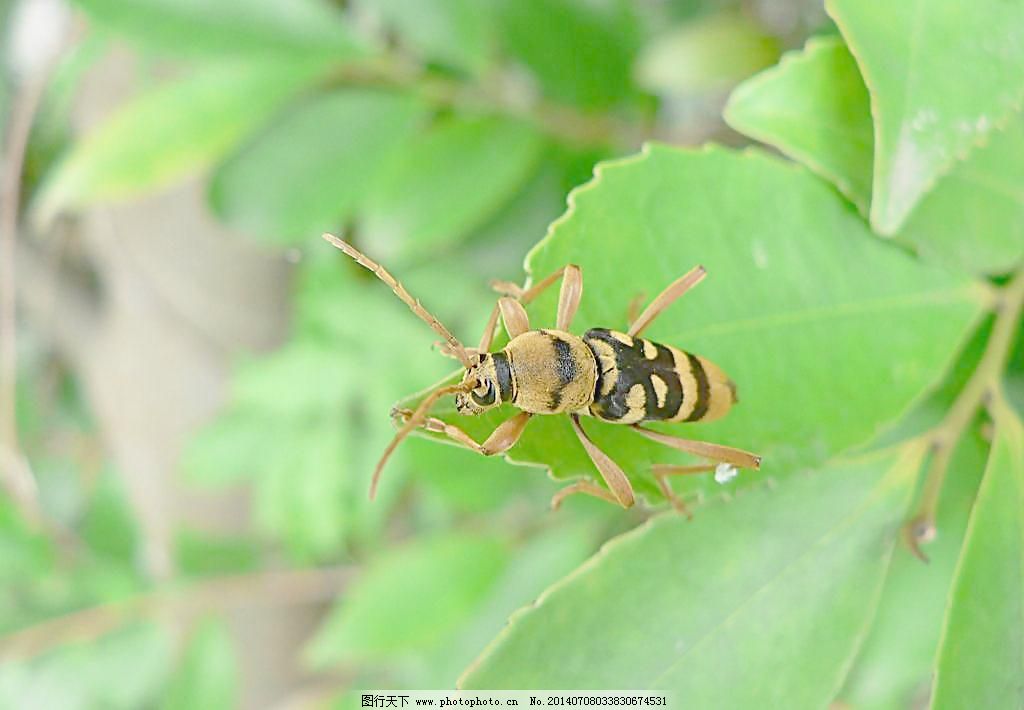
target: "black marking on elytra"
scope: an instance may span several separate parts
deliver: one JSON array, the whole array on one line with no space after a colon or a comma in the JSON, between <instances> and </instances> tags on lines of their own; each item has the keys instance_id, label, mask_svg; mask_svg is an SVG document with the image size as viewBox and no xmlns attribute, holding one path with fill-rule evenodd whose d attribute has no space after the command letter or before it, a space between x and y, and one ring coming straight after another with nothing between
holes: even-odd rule
<instances>
[{"instance_id":1,"label":"black marking on elytra","mask_svg":"<svg viewBox=\"0 0 1024 710\"><path fill-rule=\"evenodd\" d=\"M699 359L690 353L686 353L691 370L697 384L697 396L695 405L692 411L684 421L697 421L707 414L710 403L710 387L707 375Z\"/></svg>"},{"instance_id":2,"label":"black marking on elytra","mask_svg":"<svg viewBox=\"0 0 1024 710\"><path fill-rule=\"evenodd\" d=\"M569 343L562 339L549 333L545 332L551 340L554 351L554 361L559 380L559 384L551 393L549 404L551 410L557 410L562 402L564 391L567 385L575 380L578 375L578 368Z\"/></svg>"},{"instance_id":3,"label":"black marking on elytra","mask_svg":"<svg viewBox=\"0 0 1024 710\"><path fill-rule=\"evenodd\" d=\"M611 421L621 420L629 411L627 397L630 389L638 383L643 387L645 394L645 405L644 420L668 420L678 413L683 403L683 393L681 381L675 366L675 359L670 348L647 340L656 350L657 356L653 359L647 358L644 352L644 339L634 338L630 347L614 337L608 329L590 329L583 337L597 358L597 350L589 343L598 339L611 347L615 355L618 377L612 390L606 395L601 395L601 381L606 372L599 373L595 393L595 398L591 410L597 417ZM655 373L665 382L667 389L664 404L658 408L658 398L651 377Z\"/></svg>"},{"instance_id":4,"label":"black marking on elytra","mask_svg":"<svg viewBox=\"0 0 1024 710\"><path fill-rule=\"evenodd\" d=\"M494 362L499 394L502 402L507 402L512 399L513 393L511 370L508 357L504 352L496 352L492 356Z\"/></svg>"}]
</instances>

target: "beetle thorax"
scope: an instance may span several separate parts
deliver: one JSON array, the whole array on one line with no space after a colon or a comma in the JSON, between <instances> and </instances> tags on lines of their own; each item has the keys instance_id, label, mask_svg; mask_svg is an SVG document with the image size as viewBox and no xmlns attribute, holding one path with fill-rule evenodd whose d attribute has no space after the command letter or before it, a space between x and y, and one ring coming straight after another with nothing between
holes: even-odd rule
<instances>
[{"instance_id":1,"label":"beetle thorax","mask_svg":"<svg viewBox=\"0 0 1024 710\"><path fill-rule=\"evenodd\" d=\"M597 377L597 362L590 348L578 337L562 331L546 329L526 332L513 339L503 351L508 357L512 375L513 397L511 401L521 410L536 414L551 414L584 410L593 402Z\"/></svg>"}]
</instances>

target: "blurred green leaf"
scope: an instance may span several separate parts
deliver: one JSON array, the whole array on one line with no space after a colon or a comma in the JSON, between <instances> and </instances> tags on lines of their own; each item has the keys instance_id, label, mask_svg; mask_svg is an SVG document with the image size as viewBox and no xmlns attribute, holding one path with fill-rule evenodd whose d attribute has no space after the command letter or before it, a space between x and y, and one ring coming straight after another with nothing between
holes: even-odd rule
<instances>
[{"instance_id":1,"label":"blurred green leaf","mask_svg":"<svg viewBox=\"0 0 1024 710\"><path fill-rule=\"evenodd\" d=\"M307 650L311 662L318 666L356 660L379 660L429 647L450 636L484 601L508 563L509 553L507 545L495 537L478 533L452 532L435 538L417 541L389 551L370 565L364 576L349 588Z\"/></svg>"},{"instance_id":2,"label":"blurred green leaf","mask_svg":"<svg viewBox=\"0 0 1024 710\"><path fill-rule=\"evenodd\" d=\"M782 477L873 437L940 381L977 320L986 292L964 279L922 265L872 236L862 221L834 191L806 171L754 151L740 154L716 147L691 152L651 144L642 155L598 166L596 180L572 194L570 209L528 257L529 269L536 280L571 262L582 266L585 288L574 331L595 327L625 328L629 301L642 292L648 300L695 264L705 264L711 276L698 289L661 315L648 331L649 338L681 347L714 360L738 385L740 403L722 421L662 428L676 434L740 447L763 454L765 473ZM534 417L510 458L551 467L556 477L596 476L566 417ZM649 492L654 487L647 476L651 464L683 462L686 458L641 437L627 427L586 420L588 434ZM457 417L447 401L436 412L481 437L512 411L508 405L480 418ZM528 308L535 328L552 323L558 289L552 289ZM871 372L871 386L865 386L864 372ZM687 485L713 485L693 479Z\"/></svg>"},{"instance_id":3,"label":"blurred green leaf","mask_svg":"<svg viewBox=\"0 0 1024 710\"><path fill-rule=\"evenodd\" d=\"M591 109L605 108L630 96L635 90L632 83L632 64L642 41L641 29L632 4L623 0L499 0L500 36L510 53L530 69L544 90L553 98Z\"/></svg>"},{"instance_id":4,"label":"blurred green leaf","mask_svg":"<svg viewBox=\"0 0 1024 710\"><path fill-rule=\"evenodd\" d=\"M733 502L706 506L690 522L677 514L666 514L606 545L596 557L542 595L539 603L515 615L506 629L460 680L461 688L654 688L672 690L694 707L825 707L831 700L859 644L874 607L922 453L920 446L834 465L808 475L790 477L774 489L749 490Z\"/></svg>"},{"instance_id":5,"label":"blurred green leaf","mask_svg":"<svg viewBox=\"0 0 1024 710\"><path fill-rule=\"evenodd\" d=\"M316 96L293 108L261 132L220 167L212 180L210 198L215 211L223 218L240 229L280 242L301 242L343 223L359 205L389 156L408 138L426 113L426 107L410 96L375 90L344 90Z\"/></svg>"},{"instance_id":6,"label":"blurred green leaf","mask_svg":"<svg viewBox=\"0 0 1024 710\"><path fill-rule=\"evenodd\" d=\"M1018 109L1024 96L1024 43L1019 41L1024 28L1024 5L996 0L978 0L966 5L958 0L891 2L887 0L826 0L827 10L840 28L858 63L872 97L875 129L875 152L871 222L877 233L895 235L911 211L933 184Z\"/></svg>"},{"instance_id":7,"label":"blurred green leaf","mask_svg":"<svg viewBox=\"0 0 1024 710\"><path fill-rule=\"evenodd\" d=\"M777 148L830 180L866 214L871 195L872 133L869 97L852 56L838 37L811 41L803 51L789 55L779 66L752 79L733 92L725 117L734 128ZM986 145L974 149L966 159L955 164L921 200L897 235L901 242L912 244L925 258L952 266L988 274L1009 271L1024 255L1024 121L1014 117L1004 129L992 132Z\"/></svg>"},{"instance_id":8,"label":"blurred green leaf","mask_svg":"<svg viewBox=\"0 0 1024 710\"><path fill-rule=\"evenodd\" d=\"M898 238L913 245L923 257L933 261L988 274L1006 273L1024 261L1024 120L1016 115L1006 127L990 134L986 145L974 149L966 160L956 164L920 202L908 218Z\"/></svg>"},{"instance_id":9,"label":"blurred green leaf","mask_svg":"<svg viewBox=\"0 0 1024 710\"><path fill-rule=\"evenodd\" d=\"M368 11L376 13L387 27L397 33L402 42L418 57L478 73L485 69L493 53L495 21L492 3L488 0L421 0L411 3L406 0L361 0L359 4Z\"/></svg>"},{"instance_id":10,"label":"blurred green leaf","mask_svg":"<svg viewBox=\"0 0 1024 710\"><path fill-rule=\"evenodd\" d=\"M876 450L889 447L924 434L939 425L974 372L983 355L992 331L994 316L987 314L960 350L953 365L947 372L942 382L914 404L912 408L896 423L866 444L862 451Z\"/></svg>"},{"instance_id":11,"label":"blurred green leaf","mask_svg":"<svg viewBox=\"0 0 1024 710\"><path fill-rule=\"evenodd\" d=\"M868 93L853 58L840 37L811 38L803 50L787 53L779 64L742 84L732 93L723 117L734 129L774 147L831 181L866 215L870 205L873 137Z\"/></svg>"},{"instance_id":12,"label":"blurred green leaf","mask_svg":"<svg viewBox=\"0 0 1024 710\"><path fill-rule=\"evenodd\" d=\"M308 422L280 422L275 429L275 449L268 457L256 490L254 513L257 523L265 530L283 538L295 558L302 560L327 556L338 549L353 526L353 520L346 514L352 494L353 480L346 472L351 463L350 440L345 434L343 422L340 417Z\"/></svg>"},{"instance_id":13,"label":"blurred green leaf","mask_svg":"<svg viewBox=\"0 0 1024 710\"><path fill-rule=\"evenodd\" d=\"M714 14L680 26L670 32L660 36L645 48L639 59L636 72L640 85L655 93L681 96L726 89L755 72L774 63L779 54L778 41L766 34L762 26L740 13L729 11Z\"/></svg>"},{"instance_id":14,"label":"blurred green leaf","mask_svg":"<svg viewBox=\"0 0 1024 710\"><path fill-rule=\"evenodd\" d=\"M242 54L271 56L350 58L365 52L365 47L348 26L342 14L325 0L144 0L74 0L92 20L137 42L147 48L183 55L211 55Z\"/></svg>"},{"instance_id":15,"label":"blurred green leaf","mask_svg":"<svg viewBox=\"0 0 1024 710\"><path fill-rule=\"evenodd\" d=\"M234 574L255 570L259 564L260 552L257 541L245 536L226 536L185 529L177 532L175 543L175 556L178 570L184 575L191 576Z\"/></svg>"},{"instance_id":16,"label":"blurred green leaf","mask_svg":"<svg viewBox=\"0 0 1024 710\"><path fill-rule=\"evenodd\" d=\"M31 526L21 517L19 509L4 495L0 500L0 558L4 561L0 568L0 610L7 606L15 603L15 599L7 599L9 595L14 597L14 584L20 581L30 579L48 569L53 558L53 553L50 542L45 536L32 530ZM0 617L6 616L0 612Z\"/></svg>"},{"instance_id":17,"label":"blurred green leaf","mask_svg":"<svg viewBox=\"0 0 1024 710\"><path fill-rule=\"evenodd\" d=\"M189 483L202 486L221 487L234 484L246 478L253 477L261 470L274 446L270 433L274 430L273 421L255 408L241 407L231 407L211 421L190 439L182 456L181 466Z\"/></svg>"},{"instance_id":18,"label":"blurred green leaf","mask_svg":"<svg viewBox=\"0 0 1024 710\"><path fill-rule=\"evenodd\" d=\"M533 537L515 551L489 595L453 638L425 654L427 662L427 674L419 681L429 687L452 687L460 673L503 628L512 613L535 602L544 590L579 566L594 549L591 532L588 527L577 522L559 525Z\"/></svg>"},{"instance_id":19,"label":"blurred green leaf","mask_svg":"<svg viewBox=\"0 0 1024 710\"><path fill-rule=\"evenodd\" d=\"M1016 413L1000 400L993 408L996 429L990 457L971 517L951 594L938 657L932 703L933 708L988 707L1019 707L1022 701L1021 674L1024 663L1024 571L1021 561L1024 556L1024 526L1021 512L1024 507L1024 426Z\"/></svg>"},{"instance_id":20,"label":"blurred green leaf","mask_svg":"<svg viewBox=\"0 0 1024 710\"><path fill-rule=\"evenodd\" d=\"M904 544L896 547L873 624L838 700L857 710L896 710L923 706L931 683L937 649L948 598L970 513L985 466L988 444L973 431L959 445L951 462L936 518L938 533L936 539L924 548L930 560L927 564L915 557Z\"/></svg>"},{"instance_id":21,"label":"blurred green leaf","mask_svg":"<svg viewBox=\"0 0 1024 710\"><path fill-rule=\"evenodd\" d=\"M238 706L238 669L231 637L223 622L211 619L201 623L190 638L182 664L172 679L162 704L165 710L216 710Z\"/></svg>"},{"instance_id":22,"label":"blurred green leaf","mask_svg":"<svg viewBox=\"0 0 1024 710\"><path fill-rule=\"evenodd\" d=\"M138 528L131 508L125 498L119 479L111 472L105 472L96 485L83 518L80 523L81 536L91 549L133 567L137 558Z\"/></svg>"},{"instance_id":23,"label":"blurred green leaf","mask_svg":"<svg viewBox=\"0 0 1024 710\"><path fill-rule=\"evenodd\" d=\"M542 146L541 137L526 124L493 117L471 118L455 117L439 123L407 144L385 171L369 199L362 229L379 258L385 258L389 248L408 242L410 249L425 253L443 244L454 242L481 224L505 204L524 183L537 162Z\"/></svg>"},{"instance_id":24,"label":"blurred green leaf","mask_svg":"<svg viewBox=\"0 0 1024 710\"><path fill-rule=\"evenodd\" d=\"M529 470L509 465L499 457L484 457L473 451L457 446L446 446L434 440L412 437L403 445L408 468L417 482L423 484L455 511L479 513L498 510L516 496L532 489L539 489L538 481Z\"/></svg>"},{"instance_id":25,"label":"blurred green leaf","mask_svg":"<svg viewBox=\"0 0 1024 710\"><path fill-rule=\"evenodd\" d=\"M171 670L172 655L170 638L165 629L152 624L137 624L126 627L93 641L68 643L31 660L9 661L0 666L0 707L21 708L59 708L63 710L92 710L96 708L132 710L154 704Z\"/></svg>"},{"instance_id":26,"label":"blurred green leaf","mask_svg":"<svg viewBox=\"0 0 1024 710\"><path fill-rule=\"evenodd\" d=\"M44 221L60 209L78 207L101 200L122 199L155 190L209 167L255 128L291 96L321 73L320 65L254 61L205 67L184 78L161 86L120 107L110 118L79 142L44 184L36 206L37 216Z\"/></svg>"}]
</instances>

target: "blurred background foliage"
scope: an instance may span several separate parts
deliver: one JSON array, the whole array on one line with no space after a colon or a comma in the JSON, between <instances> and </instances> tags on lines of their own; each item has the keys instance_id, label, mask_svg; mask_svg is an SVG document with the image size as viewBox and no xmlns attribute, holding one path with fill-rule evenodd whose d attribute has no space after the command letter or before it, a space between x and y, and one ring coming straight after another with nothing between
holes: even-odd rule
<instances>
[{"instance_id":1,"label":"blurred background foliage","mask_svg":"<svg viewBox=\"0 0 1024 710\"><path fill-rule=\"evenodd\" d=\"M287 299L288 325L257 349L232 344L223 406L195 415L178 460L163 473L195 497L224 491L243 500L244 521L226 533L208 521L149 521L153 506L139 503L109 442L110 429L81 383L90 374L53 334L53 304L31 312L19 330L18 431L36 481L42 522L25 520L17 505L2 499L0 628L10 634L0 677L1 704L47 707L136 707L154 702L173 707L265 706L291 699L329 699L361 684L446 688L512 613L581 561L602 541L637 519L583 502L565 517L540 516L554 487L542 474L416 439L403 448L376 505L366 501L368 473L392 431L387 413L395 401L448 373L450 365L432 351L434 338L380 284L317 244L321 230L343 230L388 265L458 333L476 331L490 310L489 279L522 280L522 256L564 209L567 191L587 180L595 161L629 153L651 136L686 144L710 137L734 141L718 116L730 87L827 22L819 4L710 1L469 0L280 0L197 2L83 0L72 4L3 2L8 88L47 79L21 177L23 205L44 264L74 276L79 304L101 311L110 288L85 221L62 215L103 212L198 179L203 191L175 209L208 212L240 238L259 244L292 275L272 293ZM230 630L233 600L216 597L224 580L280 578L281 592L251 613L273 615L291 604L288 586L308 583L287 571L323 570L325 592L308 600L320 613L335 591L330 582L366 566L364 575L303 650L292 641L275 656L288 672L268 689L253 681L260 667ZM241 261L222 264L258 291L260 275ZM162 625L162 605L178 611L187 623ZM17 59L14 43L38 46L37 57ZM104 97L105 80L132 87Z\"/></svg>"},{"instance_id":2,"label":"blurred background foliage","mask_svg":"<svg viewBox=\"0 0 1024 710\"><path fill-rule=\"evenodd\" d=\"M414 438L398 452L375 504L365 496L374 462L394 432L387 414L395 402L450 373L430 331L369 274L320 243L321 230L341 231L394 271L454 332L471 341L493 305L490 279L523 281L523 257L565 209L567 192L588 180L596 162L634 153L643 142L745 144L720 118L731 89L813 35L835 34L820 2L813 0L194 0L0 0L6 62L0 103L7 125L16 125L18 100L38 88L40 101L19 179L24 226L18 245L19 296L25 308L17 336L17 440L39 488L0 499L0 705L15 707L295 707L350 703L361 687L448 687L520 608L614 537L650 515L582 500L555 517L544 510L557 485L541 472ZM958 548L952 544L927 571L900 557L886 595L907 595L922 574L951 575ZM966 377L962 372L913 411L900 432L921 431L938 419ZM870 673L889 666L884 659L852 674L842 697L869 706L889 706ZM978 480L961 479L945 514L961 529ZM979 473L986 445L979 435L956 453ZM916 689L920 663L883 686ZM890 652L884 629L869 636L866 654ZM1008 379L1009 396L1024 401L1024 366ZM939 584L930 605L941 607L947 589ZM980 357L981 335L961 359Z\"/></svg>"}]
</instances>

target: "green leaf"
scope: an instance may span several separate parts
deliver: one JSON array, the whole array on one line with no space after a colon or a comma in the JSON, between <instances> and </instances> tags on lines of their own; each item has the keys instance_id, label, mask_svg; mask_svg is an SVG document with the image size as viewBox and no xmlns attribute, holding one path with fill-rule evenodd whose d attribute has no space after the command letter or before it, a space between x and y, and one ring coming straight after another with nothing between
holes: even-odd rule
<instances>
[{"instance_id":1,"label":"green leaf","mask_svg":"<svg viewBox=\"0 0 1024 710\"><path fill-rule=\"evenodd\" d=\"M340 417L307 421L277 422L272 439L277 446L259 464L263 467L255 494L253 513L260 528L283 538L294 558L301 561L329 556L337 550L353 527L352 517L348 514L354 492L354 478L343 475L351 459L351 440Z\"/></svg>"},{"instance_id":2,"label":"green leaf","mask_svg":"<svg viewBox=\"0 0 1024 710\"><path fill-rule=\"evenodd\" d=\"M253 61L204 67L184 79L160 86L123 106L76 145L44 185L37 206L38 218L45 220L61 209L78 207L101 200L122 199L152 191L203 170L223 156L289 98L321 72L321 65Z\"/></svg>"},{"instance_id":3,"label":"green leaf","mask_svg":"<svg viewBox=\"0 0 1024 710\"><path fill-rule=\"evenodd\" d=\"M1005 128L991 133L987 144L974 149L966 160L957 164L921 201L911 214L898 236L899 240L913 245L922 256L931 260L985 274L1001 274L1012 270L1024 260L1024 120L1016 115Z\"/></svg>"},{"instance_id":4,"label":"green leaf","mask_svg":"<svg viewBox=\"0 0 1024 710\"><path fill-rule=\"evenodd\" d=\"M871 196L872 144L871 110L867 90L851 55L839 38L812 39L803 51L787 55L780 65L741 85L733 94L725 113L726 120L737 130L773 146L830 180L866 214ZM981 273L1000 273L1010 270L1024 255L1024 121L1014 117L1005 129L991 132L987 144L975 148L965 160L957 163L914 208L897 237L901 242L911 244L923 257L954 267Z\"/></svg>"},{"instance_id":5,"label":"green leaf","mask_svg":"<svg viewBox=\"0 0 1024 710\"><path fill-rule=\"evenodd\" d=\"M478 73L485 69L493 53L494 15L490 2L478 0L420 0L412 4L405 0L363 0L358 4L366 11L378 13L386 26L396 32L402 42L408 46L414 54L423 58Z\"/></svg>"},{"instance_id":6,"label":"green leaf","mask_svg":"<svg viewBox=\"0 0 1024 710\"><path fill-rule=\"evenodd\" d=\"M450 687L465 668L505 626L513 613L535 602L545 589L578 567L595 549L592 532L588 527L575 522L556 526L534 537L517 549L492 589L489 596L453 639L429 655L431 678L423 678L424 682L433 681L433 687Z\"/></svg>"},{"instance_id":7,"label":"green leaf","mask_svg":"<svg viewBox=\"0 0 1024 710\"><path fill-rule=\"evenodd\" d=\"M612 542L575 573L548 590L534 606L519 613L459 682L461 688L653 688L670 690L692 707L824 707L833 698L870 618L908 499L922 451L917 447L830 466L813 474L791 477L774 488L748 491L731 503L716 503L698 511L693 521L668 513Z\"/></svg>"},{"instance_id":8,"label":"green leaf","mask_svg":"<svg viewBox=\"0 0 1024 710\"><path fill-rule=\"evenodd\" d=\"M546 92L554 98L588 108L598 109L620 102L635 91L632 82L632 64L641 43L640 27L631 3L619 0L499 0L501 37L510 53L530 69Z\"/></svg>"},{"instance_id":9,"label":"green leaf","mask_svg":"<svg viewBox=\"0 0 1024 710\"><path fill-rule=\"evenodd\" d=\"M228 631L223 622L212 620L204 621L192 635L181 666L172 680L163 704L164 710L213 710L235 707L238 699L238 671L234 648Z\"/></svg>"},{"instance_id":10,"label":"green leaf","mask_svg":"<svg viewBox=\"0 0 1024 710\"><path fill-rule=\"evenodd\" d=\"M992 707L1020 707L1024 700L1021 678L1024 671L1024 520L1024 426L1018 416L1002 401L993 407L996 431L986 472L973 509L948 608L938 660L932 708Z\"/></svg>"},{"instance_id":11,"label":"green leaf","mask_svg":"<svg viewBox=\"0 0 1024 710\"><path fill-rule=\"evenodd\" d=\"M721 366L737 384L740 402L721 422L661 427L678 435L736 446L763 454L765 471L775 475L817 464L835 453L871 439L939 381L977 319L983 299L976 285L922 264L873 237L859 217L833 190L804 170L756 152L738 153L715 147L695 152L652 145L640 156L601 165L594 181L572 194L570 210L528 256L528 266L536 281L567 263L581 264L585 288L572 331L580 333L591 327L626 328L628 302L643 292L648 300L697 263L707 266L710 278L657 319L644 336L703 355ZM596 475L566 417L536 416L510 458L550 467L557 478ZM583 423L591 437L633 477L634 485L654 489L647 476L652 463L682 463L686 458L639 436L629 428L591 420ZM481 437L512 411L508 405L485 417L460 417L438 407L438 413ZM558 289L552 289L528 308L534 328L552 324ZM686 485L711 485L694 479Z\"/></svg>"},{"instance_id":12,"label":"green leaf","mask_svg":"<svg viewBox=\"0 0 1024 710\"><path fill-rule=\"evenodd\" d=\"M79 524L82 538L94 552L128 564L134 564L137 559L139 534L133 511L125 497L119 477L107 471L94 486L92 498Z\"/></svg>"},{"instance_id":13,"label":"green leaf","mask_svg":"<svg viewBox=\"0 0 1024 710\"><path fill-rule=\"evenodd\" d=\"M935 182L1013 113L1024 98L1024 43L1019 41L1024 28L1024 4L996 0L977 0L966 5L958 0L891 2L884 0L826 0L827 9L839 27L858 62L871 96L875 129L875 150L871 224L880 234L895 235L912 209Z\"/></svg>"},{"instance_id":14,"label":"green leaf","mask_svg":"<svg viewBox=\"0 0 1024 710\"><path fill-rule=\"evenodd\" d=\"M732 128L776 148L831 181L866 214L870 203L873 139L868 93L853 58L839 37L811 38L803 50L787 53L778 65L741 84L730 97L723 116Z\"/></svg>"},{"instance_id":15,"label":"green leaf","mask_svg":"<svg viewBox=\"0 0 1024 710\"><path fill-rule=\"evenodd\" d=\"M221 535L185 529L177 532L175 540L175 554L177 567L183 575L190 576L237 574L255 570L259 564L260 552L257 542L250 537Z\"/></svg>"},{"instance_id":16,"label":"green leaf","mask_svg":"<svg viewBox=\"0 0 1024 710\"><path fill-rule=\"evenodd\" d=\"M449 533L444 536L418 541L390 551L370 565L363 577L351 587L335 608L309 648L309 658L317 666L356 660L379 660L431 647L451 634L486 598L507 564L509 554L506 545L495 537L477 534Z\"/></svg>"},{"instance_id":17,"label":"green leaf","mask_svg":"<svg viewBox=\"0 0 1024 710\"><path fill-rule=\"evenodd\" d=\"M869 634L839 697L847 706L861 710L903 709L923 706L930 687L943 619L957 561L963 542L970 512L985 467L988 445L978 434L973 432L962 440L950 464L949 474L943 489L936 520L938 536L924 548L930 562L926 564L912 554L907 545L898 545L893 555L880 602Z\"/></svg>"},{"instance_id":18,"label":"green leaf","mask_svg":"<svg viewBox=\"0 0 1024 710\"><path fill-rule=\"evenodd\" d=\"M368 203L363 225L367 240L376 245L376 253L387 252L387 246L409 242L412 250L427 252L442 244L454 242L481 224L500 209L526 181L540 154L542 143L540 136L526 124L501 118L487 117L470 118L456 117L440 123L405 146L382 176Z\"/></svg>"},{"instance_id":19,"label":"green leaf","mask_svg":"<svg viewBox=\"0 0 1024 710\"><path fill-rule=\"evenodd\" d=\"M277 54L285 56L346 58L363 53L362 42L355 36L340 13L324 0L218 0L214 3L203 0L74 0L92 20L149 48L181 55L205 55L248 54L263 57Z\"/></svg>"},{"instance_id":20,"label":"green leaf","mask_svg":"<svg viewBox=\"0 0 1024 710\"><path fill-rule=\"evenodd\" d=\"M779 53L777 40L765 33L764 28L743 14L733 11L724 11L685 24L659 37L645 48L638 61L637 72L638 82L645 88L657 93L692 98L692 93L720 91L774 62Z\"/></svg>"},{"instance_id":21,"label":"green leaf","mask_svg":"<svg viewBox=\"0 0 1024 710\"><path fill-rule=\"evenodd\" d=\"M125 710L153 706L171 669L172 657L172 642L167 630L149 623L126 626L93 641L67 643L31 660L12 660L0 665L0 706L14 708L60 708L64 710L91 710L98 708Z\"/></svg>"},{"instance_id":22,"label":"green leaf","mask_svg":"<svg viewBox=\"0 0 1024 710\"><path fill-rule=\"evenodd\" d=\"M374 90L344 90L317 96L290 110L244 146L220 167L212 180L210 198L216 213L238 228L281 242L302 242L345 221L359 205L390 154L409 136L424 117L427 108L410 96Z\"/></svg>"}]
</instances>

